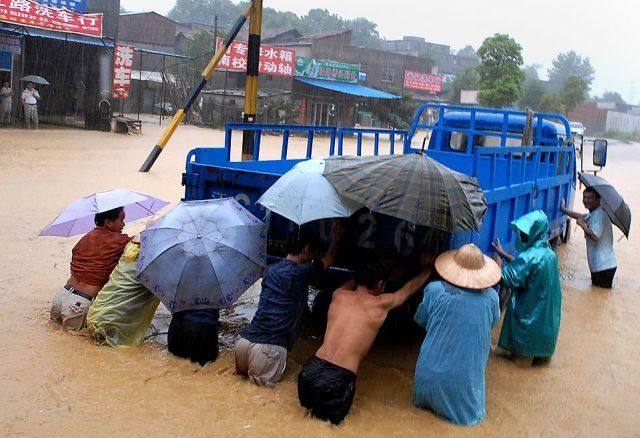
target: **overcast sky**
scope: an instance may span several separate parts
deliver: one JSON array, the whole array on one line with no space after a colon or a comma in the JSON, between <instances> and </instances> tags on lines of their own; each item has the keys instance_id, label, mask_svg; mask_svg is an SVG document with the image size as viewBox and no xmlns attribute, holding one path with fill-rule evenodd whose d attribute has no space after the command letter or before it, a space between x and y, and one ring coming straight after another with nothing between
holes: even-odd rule
<instances>
[{"instance_id":1,"label":"overcast sky","mask_svg":"<svg viewBox=\"0 0 640 438\"><path fill-rule=\"evenodd\" d=\"M302 16L311 8L325 8L345 18L364 17L376 23L381 36L387 39L399 39L404 35L422 36L431 42L447 44L456 50L470 43L476 50L485 38L497 32L510 34L522 47L526 64L538 63L543 66L539 71L542 78L546 78L546 72L557 53L575 50L580 56L589 57L596 72L591 94L601 95L605 90L617 91L630 103L640 104L640 3L632 0L539 0L528 2L516 2L508 0L453 0L432 2L416 0L369 1L359 0L325 0L314 3L297 0L264 0L264 5L279 10L290 10ZM153 11L165 14L174 6L176 0L121 0L122 6L131 11Z\"/></svg>"}]
</instances>

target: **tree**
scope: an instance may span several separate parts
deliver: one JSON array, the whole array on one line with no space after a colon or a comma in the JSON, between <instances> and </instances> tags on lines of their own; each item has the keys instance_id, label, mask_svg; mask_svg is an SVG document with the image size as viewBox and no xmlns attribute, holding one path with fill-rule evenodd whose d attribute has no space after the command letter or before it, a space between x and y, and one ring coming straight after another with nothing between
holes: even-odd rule
<instances>
[{"instance_id":1,"label":"tree","mask_svg":"<svg viewBox=\"0 0 640 438\"><path fill-rule=\"evenodd\" d=\"M626 104L626 102L618 92L606 91L605 91L602 96L603 97L597 98L597 100L605 102L610 102L618 104Z\"/></svg>"},{"instance_id":2,"label":"tree","mask_svg":"<svg viewBox=\"0 0 640 438\"><path fill-rule=\"evenodd\" d=\"M352 43L357 46L366 47L372 49L378 49L381 45L381 39L377 28L377 24L370 21L364 18L358 18L347 21L345 27L352 30Z\"/></svg>"},{"instance_id":3,"label":"tree","mask_svg":"<svg viewBox=\"0 0 640 438\"><path fill-rule=\"evenodd\" d=\"M226 29L231 27L241 13L245 4L236 4L228 0L177 0L175 5L168 15L169 18L179 22L194 22L213 25L214 17L218 16L219 26Z\"/></svg>"},{"instance_id":4,"label":"tree","mask_svg":"<svg viewBox=\"0 0 640 438\"><path fill-rule=\"evenodd\" d=\"M558 54L552 63L552 67L548 71L550 89L557 93L570 76L579 76L585 81L589 90L595 75L595 71L591 65L589 58L583 58L574 51Z\"/></svg>"},{"instance_id":5,"label":"tree","mask_svg":"<svg viewBox=\"0 0 640 438\"><path fill-rule=\"evenodd\" d=\"M467 45L456 53L457 56L473 58L477 59L478 57L477 53L474 48L470 45Z\"/></svg>"},{"instance_id":6,"label":"tree","mask_svg":"<svg viewBox=\"0 0 640 438\"><path fill-rule=\"evenodd\" d=\"M523 69L524 74L525 76L525 80L528 81L532 79L539 80L540 80L538 70L543 66L540 64L535 63L530 65L526 65Z\"/></svg>"},{"instance_id":7,"label":"tree","mask_svg":"<svg viewBox=\"0 0 640 438\"><path fill-rule=\"evenodd\" d=\"M563 85L559 93L559 97L560 101L564 106L567 113L572 110L585 101L588 90L588 86L585 80L578 76L570 76Z\"/></svg>"},{"instance_id":8,"label":"tree","mask_svg":"<svg viewBox=\"0 0 640 438\"><path fill-rule=\"evenodd\" d=\"M558 113L565 114L565 109L556 93L548 92L548 91L541 97L539 107L539 111L553 113Z\"/></svg>"},{"instance_id":9,"label":"tree","mask_svg":"<svg viewBox=\"0 0 640 438\"><path fill-rule=\"evenodd\" d=\"M525 82L524 92L522 97L519 102L520 108L524 109L529 108L535 110L539 110L542 98L545 94L546 90L541 80L532 78Z\"/></svg>"},{"instance_id":10,"label":"tree","mask_svg":"<svg viewBox=\"0 0 640 438\"><path fill-rule=\"evenodd\" d=\"M212 32L201 30L193 35L192 39L185 42L183 50L183 54L192 58L194 58L187 63L189 67L197 73L202 72L215 52L215 38Z\"/></svg>"},{"instance_id":11,"label":"tree","mask_svg":"<svg viewBox=\"0 0 640 438\"><path fill-rule=\"evenodd\" d=\"M457 73L454 79L451 84L451 91L449 96L449 100L453 103L460 103L460 96L461 90L472 90L477 89L478 84L479 80L479 76L475 67L470 67Z\"/></svg>"},{"instance_id":12,"label":"tree","mask_svg":"<svg viewBox=\"0 0 640 438\"><path fill-rule=\"evenodd\" d=\"M502 107L519 100L523 92L524 74L520 67L523 65L522 48L516 41L505 34L496 34L491 37L486 38L478 51L480 63L477 69L479 76L479 92L478 97L481 104L494 107Z\"/></svg>"}]
</instances>

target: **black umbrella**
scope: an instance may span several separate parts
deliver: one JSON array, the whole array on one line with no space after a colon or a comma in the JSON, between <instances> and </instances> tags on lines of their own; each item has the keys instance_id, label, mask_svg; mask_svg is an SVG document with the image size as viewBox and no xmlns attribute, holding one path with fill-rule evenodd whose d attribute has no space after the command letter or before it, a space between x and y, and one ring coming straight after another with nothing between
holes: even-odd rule
<instances>
[{"instance_id":1,"label":"black umbrella","mask_svg":"<svg viewBox=\"0 0 640 438\"><path fill-rule=\"evenodd\" d=\"M324 174L341 196L360 203L375 212L401 219L413 224L426 226L450 232L466 230L471 231L478 231L487 206L483 191L476 179L454 171L423 154L398 155L362 157L332 157L325 159L325 169Z\"/></svg>"},{"instance_id":2,"label":"black umbrella","mask_svg":"<svg viewBox=\"0 0 640 438\"><path fill-rule=\"evenodd\" d=\"M609 217L612 223L618 227L628 239L631 223L631 213L630 208L623 198L611 184L604 179L600 177L586 173L578 173L580 181L588 187L592 187L600 196L601 205Z\"/></svg>"}]
</instances>

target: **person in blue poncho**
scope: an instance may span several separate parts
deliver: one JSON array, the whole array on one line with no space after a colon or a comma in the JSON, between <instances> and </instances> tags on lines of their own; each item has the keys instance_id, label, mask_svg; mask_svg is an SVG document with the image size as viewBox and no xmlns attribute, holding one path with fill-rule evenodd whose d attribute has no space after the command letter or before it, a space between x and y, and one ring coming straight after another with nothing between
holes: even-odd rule
<instances>
[{"instance_id":1,"label":"person in blue poncho","mask_svg":"<svg viewBox=\"0 0 640 438\"><path fill-rule=\"evenodd\" d=\"M502 269L502 277L503 285L511 289L512 293L509 300L498 344L499 348L498 353L512 355L519 365L531 365L534 360L548 360L554 353L560 325L562 295L557 257L549 245L547 239L549 228L548 218L543 211L536 210L511 223L511 228L517 236L515 247L518 252L518 257L510 256L502 247L498 239L494 244L497 253L508 262Z\"/></svg>"},{"instance_id":2,"label":"person in blue poncho","mask_svg":"<svg viewBox=\"0 0 640 438\"><path fill-rule=\"evenodd\" d=\"M431 282L425 289L423 299L416 312L415 321L426 330L427 334L421 348L415 371L413 402L416 406L426 408L454 423L464 425L475 425L486 417L485 398L485 372L491 344L491 328L498 322L500 314L498 293L491 287L500 281L501 272L497 263L483 254L477 246L468 244L455 251L449 251L439 256L435 263L435 269L443 280Z\"/></svg>"}]
</instances>

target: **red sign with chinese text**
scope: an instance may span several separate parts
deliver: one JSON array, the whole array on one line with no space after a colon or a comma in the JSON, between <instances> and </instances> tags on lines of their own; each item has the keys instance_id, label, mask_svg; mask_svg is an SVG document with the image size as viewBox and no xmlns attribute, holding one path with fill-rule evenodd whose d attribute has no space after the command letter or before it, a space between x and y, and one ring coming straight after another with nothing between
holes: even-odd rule
<instances>
[{"instance_id":1,"label":"red sign with chinese text","mask_svg":"<svg viewBox=\"0 0 640 438\"><path fill-rule=\"evenodd\" d=\"M438 93L442 91L442 76L408 70L405 70L404 83L404 87L407 88L431 92L432 93Z\"/></svg>"},{"instance_id":2,"label":"red sign with chinese text","mask_svg":"<svg viewBox=\"0 0 640 438\"><path fill-rule=\"evenodd\" d=\"M112 98L124 99L129 97L129 91L131 80L131 75L135 48L134 46L121 44L116 44L114 51L113 85Z\"/></svg>"},{"instance_id":3,"label":"red sign with chinese text","mask_svg":"<svg viewBox=\"0 0 640 438\"><path fill-rule=\"evenodd\" d=\"M295 51L291 49L287 49L269 46L261 45L260 50L259 73L263 74L288 77L293 77L295 70ZM248 43L241 41L234 41L223 58L218 66L218 70L242 71L246 71L247 63ZM218 37L216 47L219 48L224 45L225 40Z\"/></svg>"},{"instance_id":4,"label":"red sign with chinese text","mask_svg":"<svg viewBox=\"0 0 640 438\"><path fill-rule=\"evenodd\" d=\"M97 37L102 37L102 30L103 14L99 13L93 14L79 14L68 10L64 8L55 8L44 5L31 0L0 0L0 21L21 25L51 30Z\"/></svg>"}]
</instances>

